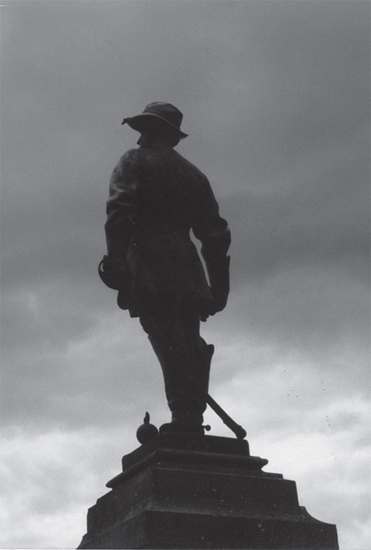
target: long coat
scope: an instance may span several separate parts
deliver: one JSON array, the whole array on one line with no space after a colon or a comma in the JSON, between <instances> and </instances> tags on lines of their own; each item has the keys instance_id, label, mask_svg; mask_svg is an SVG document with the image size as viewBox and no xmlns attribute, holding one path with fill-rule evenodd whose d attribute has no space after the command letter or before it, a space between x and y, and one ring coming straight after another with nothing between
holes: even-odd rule
<instances>
[{"instance_id":1,"label":"long coat","mask_svg":"<svg viewBox=\"0 0 371 550\"><path fill-rule=\"evenodd\" d=\"M198 252L190 237L190 229L202 245L202 254L207 262L226 254L231 240L227 223L219 214L219 208L207 178L202 172L170 147L153 146L129 150L120 159L111 176L107 209L106 233L108 251L126 258L127 267L132 277L132 297L153 299L164 298L168 300L182 299L198 308L213 299Z\"/></svg>"}]
</instances>

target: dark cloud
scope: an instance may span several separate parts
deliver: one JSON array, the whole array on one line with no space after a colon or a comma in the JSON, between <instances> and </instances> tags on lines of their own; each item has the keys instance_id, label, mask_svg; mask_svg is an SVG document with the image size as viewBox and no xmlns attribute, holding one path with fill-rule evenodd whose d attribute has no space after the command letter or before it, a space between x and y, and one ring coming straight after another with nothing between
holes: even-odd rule
<instances>
[{"instance_id":1,"label":"dark cloud","mask_svg":"<svg viewBox=\"0 0 371 550\"><path fill-rule=\"evenodd\" d=\"M261 195L248 192L230 197L222 202L226 218L231 220L230 224L233 231L233 241L235 277L241 284L245 281L269 277L281 269L286 269L294 265L309 266L317 265L329 266L336 264L341 265L348 274L367 285L369 278L369 244L368 222L369 216L367 183L369 174L367 168L359 164L359 159L355 159L345 165L339 155L339 165L330 169L328 173L317 174L304 173L301 182L287 191L273 191L268 195Z\"/></svg>"},{"instance_id":2,"label":"dark cloud","mask_svg":"<svg viewBox=\"0 0 371 550\"><path fill-rule=\"evenodd\" d=\"M184 113L183 129L191 135L178 149L208 175L232 230L232 290L228 309L202 326L206 340L218 343L213 363L212 390L231 413L249 421L253 444L286 468L287 445L298 460L291 460L287 472L303 476L305 500L312 498L311 485L319 466L300 454L307 441L326 452L354 463L364 440L364 415L368 356L369 200L369 3L364 1L212 2L127 1L121 2L15 2L2 9L2 277L3 421L14 437L14 454L25 444L35 458L42 438L46 455L39 468L57 480L48 497L40 475L33 472L27 500L36 513L22 512L30 521L11 545L50 544L37 527L52 509L49 526L73 518L74 507L67 499L76 480L63 463L48 458L52 442L77 464L85 453L72 454L76 436L89 446L90 439L121 426L128 439L127 453L135 446L134 432L148 406L157 422L167 417L160 368L138 323L116 309L114 293L102 286L96 267L104 251L105 203L110 172L124 150L134 146L138 135L120 123L123 117L140 113L146 104L157 99L174 102ZM314 498L330 505L341 476L348 492L353 478L340 469L331 474L323 459L320 480L331 479ZM365 539L340 504L337 508L346 542ZM61 508L55 501L59 483L66 487ZM83 515L96 497L94 490L83 504ZM66 440L56 439L56 428L66 430ZM295 470L296 463L308 463L308 472ZM360 504L354 504L350 516L359 518ZM346 450L342 440L358 433ZM99 468L105 450L94 455ZM14 429L29 430L30 441ZM357 484L357 503L363 502L362 491ZM110 446L108 435L100 444L103 450ZM361 462L357 462L357 474L363 481ZM14 469L21 473L24 463L17 461ZM224 435L214 416L210 422Z\"/></svg>"},{"instance_id":3,"label":"dark cloud","mask_svg":"<svg viewBox=\"0 0 371 550\"><path fill-rule=\"evenodd\" d=\"M280 289L272 283L275 276L296 269L296 294L305 297L311 268L341 270L340 303L348 304L353 291L347 277L364 284L368 273L367 187L369 175L365 122L368 114L368 34L365 3L295 2L285 9L276 3L233 3L226 13L224 2L214 2L212 13L206 3L165 3L131 3L35 3L17 5L6 13L3 100L3 125L7 132L3 147L2 283L7 292L4 311L9 313L5 341L19 353L32 353L46 339L51 350L86 335L109 310L107 290L100 288L95 266L104 250L104 204L109 173L124 147L135 143L135 133L119 127L120 114L134 114L157 95L180 101L191 136L180 149L205 170L220 197L222 213L229 219L233 231L232 274L234 292L245 290L262 320L270 307L254 289L254 284L266 282L265 296L276 296ZM315 301L309 316L301 313L303 304L296 308L288 290L283 299L292 305L290 331L304 327L309 317L320 316L321 304ZM317 275L316 295L327 292L327 279ZM41 309L43 322L35 322L32 303ZM266 324L261 320L256 329L264 337ZM174 21L180 21L187 31L180 34ZM138 41L138 25L147 39ZM29 48L17 48L21 36Z\"/></svg>"}]
</instances>

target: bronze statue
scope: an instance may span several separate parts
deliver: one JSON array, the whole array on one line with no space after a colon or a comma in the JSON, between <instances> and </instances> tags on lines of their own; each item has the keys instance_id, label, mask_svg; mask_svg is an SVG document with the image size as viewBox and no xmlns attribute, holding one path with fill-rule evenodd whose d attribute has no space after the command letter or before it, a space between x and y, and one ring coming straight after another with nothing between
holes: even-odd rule
<instances>
[{"instance_id":1,"label":"bronze statue","mask_svg":"<svg viewBox=\"0 0 371 550\"><path fill-rule=\"evenodd\" d=\"M231 239L227 222L219 214L219 208L208 180L202 172L173 149L187 135L180 130L183 114L169 103L156 102L148 105L140 115L124 119L122 123L139 132L138 148L127 151L120 159L111 176L105 228L108 252L100 264L100 274L104 283L118 291L118 306L138 318L152 345L162 368L168 405L172 414L171 422L160 427L160 431L204 433L203 414L206 407L210 366L214 346L206 344L200 335L200 322L225 308L229 291L229 257L227 253ZM206 264L209 280L208 284L200 258L190 236L190 229L201 242L201 252Z\"/></svg>"}]
</instances>

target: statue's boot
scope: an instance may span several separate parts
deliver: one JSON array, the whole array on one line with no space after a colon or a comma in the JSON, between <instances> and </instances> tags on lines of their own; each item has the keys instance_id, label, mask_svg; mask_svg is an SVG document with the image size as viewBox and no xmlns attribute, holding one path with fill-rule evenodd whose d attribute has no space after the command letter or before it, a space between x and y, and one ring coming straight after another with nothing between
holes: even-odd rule
<instances>
[{"instance_id":1,"label":"statue's boot","mask_svg":"<svg viewBox=\"0 0 371 550\"><path fill-rule=\"evenodd\" d=\"M208 392L211 361L214 351L214 346L205 344L204 342L202 355L198 357L198 362L194 361L188 367L195 382L189 384L185 383L185 388L190 390L192 398L185 399L174 393L171 399L171 383L170 381L169 395L167 394L169 407L172 413L172 422L160 427L160 433L167 432L188 432L204 434L203 415L207 405L205 396ZM183 369L186 369L184 364Z\"/></svg>"},{"instance_id":2,"label":"statue's boot","mask_svg":"<svg viewBox=\"0 0 371 550\"><path fill-rule=\"evenodd\" d=\"M160 363L163 373L165 385L165 391L169 407L172 414L172 422L160 427L160 433L169 432L187 432L203 434L203 414L206 408L205 394L208 390L211 359L214 351L214 345L208 345L200 338L197 352L191 354L193 358L187 357L187 353L180 357L181 352L175 351L151 334L149 339Z\"/></svg>"}]
</instances>

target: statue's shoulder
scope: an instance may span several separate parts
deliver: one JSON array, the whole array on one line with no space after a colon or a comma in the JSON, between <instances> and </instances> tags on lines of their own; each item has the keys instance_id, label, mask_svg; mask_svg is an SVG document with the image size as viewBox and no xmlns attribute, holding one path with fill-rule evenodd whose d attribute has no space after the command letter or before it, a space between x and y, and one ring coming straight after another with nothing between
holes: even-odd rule
<instances>
[{"instance_id":1,"label":"statue's shoulder","mask_svg":"<svg viewBox=\"0 0 371 550\"><path fill-rule=\"evenodd\" d=\"M185 174L190 175L194 177L200 182L207 184L208 180L206 176L197 166L181 155L177 151L173 151L175 158L178 162Z\"/></svg>"},{"instance_id":2,"label":"statue's shoulder","mask_svg":"<svg viewBox=\"0 0 371 550\"><path fill-rule=\"evenodd\" d=\"M142 150L138 148L133 148L128 150L121 156L118 164L137 162L142 158L143 158Z\"/></svg>"},{"instance_id":3,"label":"statue's shoulder","mask_svg":"<svg viewBox=\"0 0 371 550\"><path fill-rule=\"evenodd\" d=\"M145 157L142 150L138 148L138 149L133 148L125 152L120 158L114 170L116 172L126 172L129 170L138 170L145 162Z\"/></svg>"}]
</instances>

